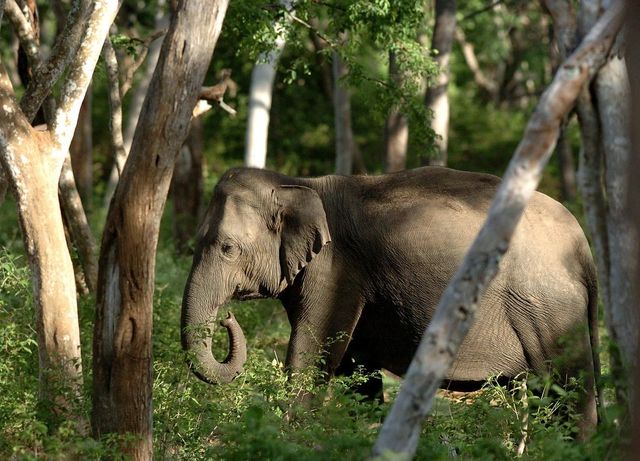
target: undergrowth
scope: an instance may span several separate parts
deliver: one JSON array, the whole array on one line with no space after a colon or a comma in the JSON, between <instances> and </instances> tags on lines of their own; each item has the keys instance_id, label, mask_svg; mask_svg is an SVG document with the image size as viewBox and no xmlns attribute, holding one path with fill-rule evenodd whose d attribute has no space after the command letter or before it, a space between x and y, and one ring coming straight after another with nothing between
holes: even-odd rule
<instances>
[{"instance_id":1,"label":"undergrowth","mask_svg":"<svg viewBox=\"0 0 640 461\"><path fill-rule=\"evenodd\" d=\"M229 385L211 386L199 381L187 370L179 339L179 320L182 292L190 264L190 258L175 256L171 247L159 247L156 288L154 304L154 453L157 460L300 460L365 459L369 454L389 405L364 402L349 391L352 381L363 377L336 378L328 385L319 385L313 370L296 380L288 380L283 365L289 333L289 326L283 308L275 301L249 301L230 305L248 338L248 358L244 373ZM552 460L616 459L619 432L613 423L601 424L596 434L586 443L577 442L575 403L578 388L561 389L544 379L528 376L506 389L491 379L482 391L461 395L443 392L438 396L431 415L424 424L416 459L513 459L523 434L523 415L528 414L526 451L521 459ZM86 435L76 423L67 421L52 430L38 410L38 359L29 271L24 257L15 250L2 247L0 254L0 459L118 459L113 436L97 441ZM91 342L94 301L83 297L79 304L81 323L85 384L84 404L78 408L79 416L88 422L90 416ZM226 354L226 334L221 327L215 337L215 355L221 358ZM399 387L399 380L385 376L385 398L392 402ZM291 404L304 393L316 394L316 403L297 406Z\"/></svg>"}]
</instances>

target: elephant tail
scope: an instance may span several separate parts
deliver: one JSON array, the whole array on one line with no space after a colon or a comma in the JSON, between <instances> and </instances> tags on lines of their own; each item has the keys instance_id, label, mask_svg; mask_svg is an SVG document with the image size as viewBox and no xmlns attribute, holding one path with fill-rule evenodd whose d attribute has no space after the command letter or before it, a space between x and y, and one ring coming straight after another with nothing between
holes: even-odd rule
<instances>
[{"instance_id":1,"label":"elephant tail","mask_svg":"<svg viewBox=\"0 0 640 461\"><path fill-rule=\"evenodd\" d=\"M603 393L601 378L600 346L599 331L598 308L598 288L596 270L592 259L587 266L588 267L586 276L588 295L588 301L587 312L589 336L593 366L594 385L598 401L598 419L602 421Z\"/></svg>"}]
</instances>

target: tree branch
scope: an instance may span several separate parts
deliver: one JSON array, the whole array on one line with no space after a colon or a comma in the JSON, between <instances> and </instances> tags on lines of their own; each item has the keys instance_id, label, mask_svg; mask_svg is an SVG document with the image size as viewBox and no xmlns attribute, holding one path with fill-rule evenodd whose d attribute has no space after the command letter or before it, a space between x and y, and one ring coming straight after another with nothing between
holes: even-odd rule
<instances>
[{"instance_id":1,"label":"tree branch","mask_svg":"<svg viewBox=\"0 0 640 461\"><path fill-rule=\"evenodd\" d=\"M61 162L68 150L73 134L82 102L89 84L105 38L119 8L119 2L115 0L96 0L89 16L85 33L73 62L70 67L67 78L61 92L61 100L51 125L52 138L58 147L54 153L54 157L59 157Z\"/></svg>"},{"instance_id":2,"label":"tree branch","mask_svg":"<svg viewBox=\"0 0 640 461\"><path fill-rule=\"evenodd\" d=\"M443 378L450 369L459 347L472 324L477 304L487 287L498 271L498 264L508 248L512 235L528 201L535 191L544 168L553 150L561 121L573 106L583 85L589 81L605 61L622 21L623 5L618 0L602 17L577 49L558 70L553 81L542 96L510 163L504 178L497 191L486 221L460 267L445 291L408 371L400 392L383 426L373 452L374 457L395 453L410 458L415 453L422 421L431 408L432 400Z\"/></svg>"},{"instance_id":3,"label":"tree branch","mask_svg":"<svg viewBox=\"0 0 640 461\"><path fill-rule=\"evenodd\" d=\"M115 51L109 37L104 42L102 54L104 60L108 83L108 97L110 109L110 137L113 159L120 177L127 157L127 152L124 145L122 126L123 115L122 114L122 103L119 80L118 64Z\"/></svg>"},{"instance_id":4,"label":"tree branch","mask_svg":"<svg viewBox=\"0 0 640 461\"><path fill-rule=\"evenodd\" d=\"M495 82L485 76L479 65L474 49L473 45L467 41L463 30L459 26L455 30L455 37L460 45L465 61L473 76L475 83L481 88L491 95L492 98L496 96L498 88Z\"/></svg>"},{"instance_id":5,"label":"tree branch","mask_svg":"<svg viewBox=\"0 0 640 461\"><path fill-rule=\"evenodd\" d=\"M131 65L126 68L120 88L121 96L123 99L132 86L134 74L144 62L148 54L151 43L160 37L166 34L167 30L163 29L154 32L146 38L140 41L142 45L142 49L138 57Z\"/></svg>"},{"instance_id":6,"label":"tree branch","mask_svg":"<svg viewBox=\"0 0 640 461\"><path fill-rule=\"evenodd\" d=\"M72 5L63 30L57 38L51 54L47 62L34 66L33 77L29 83L20 104L23 111L29 120L33 120L39 108L71 60L76 54L82 38L83 33L87 24L86 18L89 10L90 0L75 0Z\"/></svg>"},{"instance_id":7,"label":"tree branch","mask_svg":"<svg viewBox=\"0 0 640 461\"><path fill-rule=\"evenodd\" d=\"M577 28L576 16L570 1L566 0L544 0L544 5L548 11L552 19L554 33L561 57L565 59L568 54L575 48L577 38L576 34Z\"/></svg>"},{"instance_id":8,"label":"tree branch","mask_svg":"<svg viewBox=\"0 0 640 461\"><path fill-rule=\"evenodd\" d=\"M24 50L30 65L35 67L35 64L39 62L39 48L38 41L31 24L18 5L15 0L7 0L4 10L7 12L7 17L11 23L19 39L21 47Z\"/></svg>"}]
</instances>

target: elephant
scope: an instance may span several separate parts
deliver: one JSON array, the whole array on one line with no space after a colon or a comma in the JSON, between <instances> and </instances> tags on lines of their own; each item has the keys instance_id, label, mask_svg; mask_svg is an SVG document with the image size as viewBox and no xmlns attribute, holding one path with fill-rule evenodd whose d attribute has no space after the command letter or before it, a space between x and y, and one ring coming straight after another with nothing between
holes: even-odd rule
<instances>
[{"instance_id":1,"label":"elephant","mask_svg":"<svg viewBox=\"0 0 640 461\"><path fill-rule=\"evenodd\" d=\"M181 340L195 375L209 383L227 383L241 372L246 356L246 342L241 327L231 314L222 322L230 338L229 354L222 362L215 359L211 349L211 333L219 308L232 300L279 298L285 309L291 328L285 366L291 372L316 364L330 377L338 373L351 373L358 365L370 373L384 369L400 376L406 371L441 296L484 221L501 179L495 176L440 167L426 167L383 175L297 178L262 169L236 168L226 171L214 188L213 195L198 231L192 265L184 292L181 316ZM600 368L597 356L597 285L594 264L588 242L576 219L561 203L536 191L519 222L499 272L478 304L476 318L457 355L445 381L448 388L466 390L497 374L508 379L527 371L544 374L564 353L572 356L557 367L563 379L585 375L584 394L580 399L581 425L591 427L597 423L595 381ZM381 393L382 379L371 378L362 391L371 397Z\"/></svg>"}]
</instances>

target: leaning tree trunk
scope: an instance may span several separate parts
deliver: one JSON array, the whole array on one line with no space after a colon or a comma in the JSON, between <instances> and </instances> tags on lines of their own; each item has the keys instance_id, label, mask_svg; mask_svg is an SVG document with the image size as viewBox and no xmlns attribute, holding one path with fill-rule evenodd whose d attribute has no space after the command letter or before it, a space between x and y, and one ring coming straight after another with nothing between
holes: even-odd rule
<instances>
[{"instance_id":1,"label":"leaning tree trunk","mask_svg":"<svg viewBox=\"0 0 640 461\"><path fill-rule=\"evenodd\" d=\"M76 18L86 28L79 45L61 89L61 101L53 117L48 131L36 131L30 125L30 120L37 111L39 104L32 105L30 112L18 107L12 88L4 69L0 65L0 101L4 109L0 114L0 158L16 200L26 251L32 272L41 377L41 398L48 403L52 402L63 411L70 411L72 401L61 394L61 389L70 388L73 394L80 395L82 380L79 331L74 272L65 238L58 196L58 181L84 97L99 55L99 50L118 9L118 2L114 0L96 1L88 16L84 14ZM29 88L41 88L53 84L40 82L37 71Z\"/></svg>"},{"instance_id":2,"label":"leaning tree trunk","mask_svg":"<svg viewBox=\"0 0 640 461\"><path fill-rule=\"evenodd\" d=\"M449 102L448 93L450 56L456 28L456 20L455 16L456 8L455 0L435 0L435 24L433 32L432 49L437 51L435 58L440 70L434 85L428 87L425 97L425 105L434 113L431 122L431 128L437 136L435 141L436 147L436 154L430 157L428 163L432 165L447 166L447 157L449 122Z\"/></svg>"},{"instance_id":3,"label":"leaning tree trunk","mask_svg":"<svg viewBox=\"0 0 640 461\"><path fill-rule=\"evenodd\" d=\"M423 419L430 409L433 397L442 380L451 367L459 347L472 324L477 305L486 288L497 273L500 260L508 249L511 238L527 203L539 183L543 169L553 151L562 119L572 107L582 88L604 63L612 43L621 25L623 13L622 5L618 3L607 11L578 48L560 68L539 102L497 191L486 221L464 259L462 265L447 287L409 368L399 394L383 426L373 451L374 456L397 456L408 460L415 453Z\"/></svg>"},{"instance_id":4,"label":"leaning tree trunk","mask_svg":"<svg viewBox=\"0 0 640 461\"><path fill-rule=\"evenodd\" d=\"M229 0L193 0L176 4L133 140L132 147L109 210L102 241L93 348L93 398L92 425L95 436L100 437L110 433L133 434L136 440L120 448L133 459L150 459L152 455L152 354L151 343L155 258L160 222L176 157L186 136L193 109L221 29Z\"/></svg>"},{"instance_id":5,"label":"leaning tree trunk","mask_svg":"<svg viewBox=\"0 0 640 461\"><path fill-rule=\"evenodd\" d=\"M268 131L272 98L273 86L278 62L285 45L285 25L280 21L274 25L274 30L278 31L273 50L260 55L252 71L248 106L248 113L245 148L245 165L251 167L264 168L266 164ZM293 4L293 0L278 0L285 10L289 11ZM282 20L287 20L290 15L284 15Z\"/></svg>"},{"instance_id":6,"label":"leaning tree trunk","mask_svg":"<svg viewBox=\"0 0 640 461\"><path fill-rule=\"evenodd\" d=\"M404 170L406 167L409 130L408 121L406 115L401 112L399 106L392 106L385 122L385 155L384 172L389 173ZM389 77L393 85L397 87L401 86L403 76L401 72L398 68L396 52L389 51Z\"/></svg>"}]
</instances>

